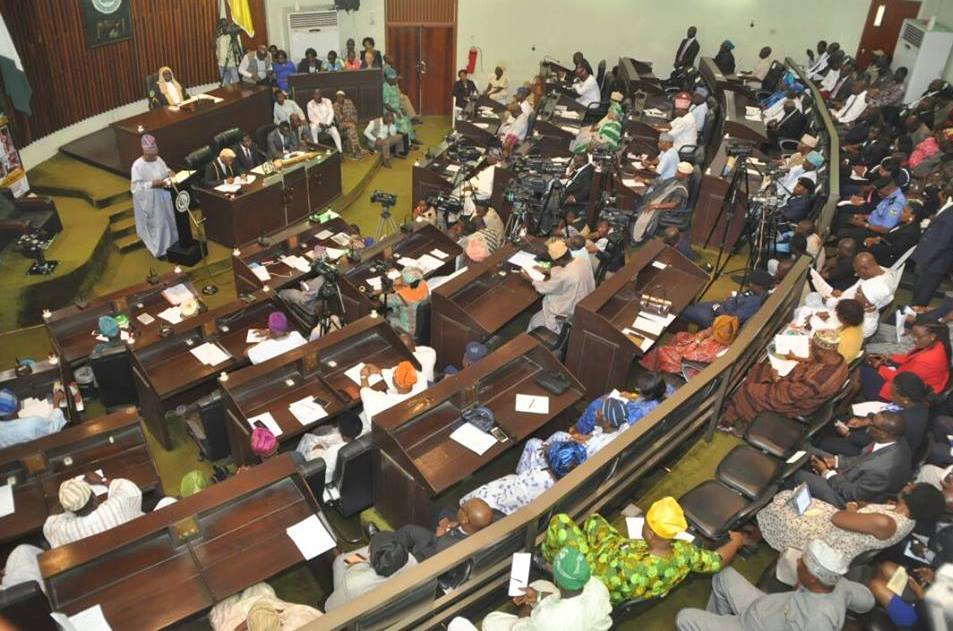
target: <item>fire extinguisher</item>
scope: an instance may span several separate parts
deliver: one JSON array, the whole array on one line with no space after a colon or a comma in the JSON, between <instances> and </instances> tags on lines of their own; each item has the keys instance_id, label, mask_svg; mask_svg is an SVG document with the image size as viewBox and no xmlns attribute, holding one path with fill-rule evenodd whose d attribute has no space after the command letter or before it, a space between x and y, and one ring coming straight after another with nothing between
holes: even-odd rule
<instances>
[{"instance_id":1,"label":"fire extinguisher","mask_svg":"<svg viewBox=\"0 0 953 631\"><path fill-rule=\"evenodd\" d=\"M474 47L470 47L468 55L468 60L466 68L468 74L473 75L476 69L476 65L478 54L478 48Z\"/></svg>"}]
</instances>

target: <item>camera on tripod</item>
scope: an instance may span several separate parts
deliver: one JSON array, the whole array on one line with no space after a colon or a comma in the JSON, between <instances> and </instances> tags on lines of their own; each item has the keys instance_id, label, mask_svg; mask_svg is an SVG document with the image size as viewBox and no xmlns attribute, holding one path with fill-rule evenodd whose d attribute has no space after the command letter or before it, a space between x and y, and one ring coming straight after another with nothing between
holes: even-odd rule
<instances>
[{"instance_id":1,"label":"camera on tripod","mask_svg":"<svg viewBox=\"0 0 953 631\"><path fill-rule=\"evenodd\" d=\"M374 190L370 197L370 203L378 203L387 206L396 206L397 196L392 194L387 193L380 190Z\"/></svg>"},{"instance_id":2,"label":"camera on tripod","mask_svg":"<svg viewBox=\"0 0 953 631\"><path fill-rule=\"evenodd\" d=\"M463 210L463 202L458 197L442 193L437 193L426 198L427 204L432 207L438 212L446 215L455 214L460 214Z\"/></svg>"},{"instance_id":3,"label":"camera on tripod","mask_svg":"<svg viewBox=\"0 0 953 631\"><path fill-rule=\"evenodd\" d=\"M599 215L599 220L608 222L610 227L624 231L629 225L631 214L623 210L609 207L611 208L604 208Z\"/></svg>"},{"instance_id":4,"label":"camera on tripod","mask_svg":"<svg viewBox=\"0 0 953 631\"><path fill-rule=\"evenodd\" d=\"M601 162L603 163L612 162L616 159L616 155L614 151L606 149L595 149L590 153L591 159L595 162Z\"/></svg>"},{"instance_id":5,"label":"camera on tripod","mask_svg":"<svg viewBox=\"0 0 953 631\"><path fill-rule=\"evenodd\" d=\"M726 155L730 157L750 157L756 147L752 144L746 143L726 143Z\"/></svg>"}]
</instances>

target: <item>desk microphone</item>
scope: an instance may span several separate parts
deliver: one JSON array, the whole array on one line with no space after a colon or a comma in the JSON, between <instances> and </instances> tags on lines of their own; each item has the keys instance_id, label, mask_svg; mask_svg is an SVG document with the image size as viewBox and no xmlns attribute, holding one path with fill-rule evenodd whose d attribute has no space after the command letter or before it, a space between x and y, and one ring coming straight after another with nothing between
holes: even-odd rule
<instances>
[{"instance_id":1,"label":"desk microphone","mask_svg":"<svg viewBox=\"0 0 953 631\"><path fill-rule=\"evenodd\" d=\"M256 239L257 244L263 247L267 247L270 243L269 239L263 235L259 236L257 240Z\"/></svg>"},{"instance_id":2,"label":"desk microphone","mask_svg":"<svg viewBox=\"0 0 953 631\"><path fill-rule=\"evenodd\" d=\"M158 283L160 279L155 270L150 267L146 280L149 284L154 285Z\"/></svg>"}]
</instances>

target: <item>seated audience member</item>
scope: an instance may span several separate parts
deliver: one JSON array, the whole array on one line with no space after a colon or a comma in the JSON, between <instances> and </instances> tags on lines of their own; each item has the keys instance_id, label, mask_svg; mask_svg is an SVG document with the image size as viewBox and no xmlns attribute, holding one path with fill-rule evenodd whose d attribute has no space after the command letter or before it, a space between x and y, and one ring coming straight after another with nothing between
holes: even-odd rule
<instances>
[{"instance_id":1,"label":"seated audience member","mask_svg":"<svg viewBox=\"0 0 953 631\"><path fill-rule=\"evenodd\" d=\"M906 572L905 568L892 561L884 561L879 563L874 574L867 583L878 605L882 607L895 628L906 629L914 629L923 628L918 623L921 619L920 606L925 597L925 589L935 581L935 568L930 566L920 566L912 569L906 574L907 580L905 585L887 587L898 570L902 569ZM901 587L900 596L893 590ZM932 565L937 567L941 565L935 561ZM947 554L947 563L951 555ZM938 553L936 559L942 558Z\"/></svg>"},{"instance_id":2,"label":"seated audience member","mask_svg":"<svg viewBox=\"0 0 953 631\"><path fill-rule=\"evenodd\" d=\"M921 234L921 222L925 217L922 211L923 206L907 204L903 209L899 224L884 234L865 238L864 245L881 266L888 267L892 265L904 254L919 243Z\"/></svg>"},{"instance_id":3,"label":"seated audience member","mask_svg":"<svg viewBox=\"0 0 953 631\"><path fill-rule=\"evenodd\" d=\"M343 64L343 69L346 71L360 70L362 66L362 62L354 50L348 50L345 55L345 58Z\"/></svg>"},{"instance_id":4,"label":"seated audience member","mask_svg":"<svg viewBox=\"0 0 953 631\"><path fill-rule=\"evenodd\" d=\"M288 78L293 74L297 71L295 64L287 59L287 53L283 50L278 50L272 68L276 84L279 90L287 92L289 88Z\"/></svg>"},{"instance_id":5,"label":"seated audience member","mask_svg":"<svg viewBox=\"0 0 953 631\"><path fill-rule=\"evenodd\" d=\"M732 52L734 45L730 40L724 40L721 44L719 49L714 58L714 62L723 75L734 75L736 66L734 56Z\"/></svg>"},{"instance_id":6,"label":"seated audience member","mask_svg":"<svg viewBox=\"0 0 953 631\"><path fill-rule=\"evenodd\" d=\"M588 456L586 447L573 439L549 444L539 448L545 450L545 459L536 456L528 457L525 452L517 466L515 474L508 474L484 484L461 498L461 504L472 499L482 499L493 509L507 515L514 513L531 502L554 485L560 479L586 460Z\"/></svg>"},{"instance_id":7,"label":"seated audience member","mask_svg":"<svg viewBox=\"0 0 953 631\"><path fill-rule=\"evenodd\" d=\"M757 363L748 373L746 378L731 397L722 417L722 427L741 432L761 411L770 411L793 417L809 415L826 402L840 390L848 376L848 368L843 358L838 352L839 336L835 330L826 329L817 331L812 335L810 343L810 355L807 361L800 362L785 376L780 378L768 362Z\"/></svg>"},{"instance_id":8,"label":"seated audience member","mask_svg":"<svg viewBox=\"0 0 953 631\"><path fill-rule=\"evenodd\" d=\"M0 448L4 448L14 445L34 440L60 431L68 423L58 404L60 397L54 397L52 404L46 401L38 401L37 404L21 410L21 404L16 394L10 388L3 388L0 392Z\"/></svg>"},{"instance_id":9,"label":"seated audience member","mask_svg":"<svg viewBox=\"0 0 953 631\"><path fill-rule=\"evenodd\" d=\"M338 57L336 50L330 50L327 54L325 61L323 64L323 70L329 72L335 72L344 70L344 64Z\"/></svg>"},{"instance_id":10,"label":"seated audience member","mask_svg":"<svg viewBox=\"0 0 953 631\"><path fill-rule=\"evenodd\" d=\"M165 106L177 106L189 98L187 91L181 86L174 76L172 70L167 66L163 66L157 74L156 85L159 91L155 94L155 98L160 105Z\"/></svg>"},{"instance_id":11,"label":"seated audience member","mask_svg":"<svg viewBox=\"0 0 953 631\"><path fill-rule=\"evenodd\" d=\"M870 551L889 548L902 540L913 531L917 524L933 526L943 513L945 504L943 494L931 485L920 483L902 491L896 501L881 503L866 503L848 502L843 510L814 497L808 510L800 516L792 504L793 490L780 491L756 516L761 537L776 551L783 552L789 547L802 552L811 541L818 538L828 542L850 563L857 556Z\"/></svg>"},{"instance_id":12,"label":"seated audience member","mask_svg":"<svg viewBox=\"0 0 953 631\"><path fill-rule=\"evenodd\" d=\"M843 125L849 125L858 119L868 107L867 98L867 85L863 80L853 81L850 90L850 94L839 108L831 112L831 117L834 122Z\"/></svg>"},{"instance_id":13,"label":"seated audience member","mask_svg":"<svg viewBox=\"0 0 953 631\"><path fill-rule=\"evenodd\" d=\"M401 362L393 369L390 380L387 379L381 369L370 363L364 365L360 373L361 386L360 391L366 427L367 428L375 415L410 397L415 395L427 388L427 382L423 375L417 371L411 362L406 360ZM373 374L379 377L375 382L382 380L386 387L385 391L374 389L370 379Z\"/></svg>"},{"instance_id":14,"label":"seated audience member","mask_svg":"<svg viewBox=\"0 0 953 631\"><path fill-rule=\"evenodd\" d=\"M505 104L509 101L509 79L505 72L505 68L501 65L497 65L493 73L488 80L486 89L483 92L484 95L498 103Z\"/></svg>"},{"instance_id":15,"label":"seated audience member","mask_svg":"<svg viewBox=\"0 0 953 631\"><path fill-rule=\"evenodd\" d=\"M780 141L784 139L795 140L802 138L807 124L807 118L798 108L795 99L788 98L784 100L782 113L779 118L767 122L767 133L769 148L778 148Z\"/></svg>"},{"instance_id":16,"label":"seated audience member","mask_svg":"<svg viewBox=\"0 0 953 631\"><path fill-rule=\"evenodd\" d=\"M841 339L837 349L848 365L859 357L863 349L863 325L865 313L861 302L855 299L842 299L836 302L832 315L831 310L816 310L811 312L810 316L792 323L792 327L806 334L823 329L830 329L836 331ZM803 361L805 359L789 353L788 359Z\"/></svg>"},{"instance_id":17,"label":"seated audience member","mask_svg":"<svg viewBox=\"0 0 953 631\"><path fill-rule=\"evenodd\" d=\"M355 159L360 159L364 154L357 129L358 119L358 112L352 100L347 98L346 93L342 90L337 90L333 107L335 120L342 134L342 140L346 150L346 156Z\"/></svg>"},{"instance_id":18,"label":"seated audience member","mask_svg":"<svg viewBox=\"0 0 953 631\"><path fill-rule=\"evenodd\" d=\"M533 315L527 329L531 331L538 327L544 327L558 334L562 325L559 317L566 318L571 316L577 303L595 289L595 282L592 267L588 261L572 256L564 240L556 240L548 244L547 251L552 264L548 277L542 280L532 280L524 269L519 272L530 281L537 292L543 295L541 310Z\"/></svg>"},{"instance_id":19,"label":"seated audience member","mask_svg":"<svg viewBox=\"0 0 953 631\"><path fill-rule=\"evenodd\" d=\"M239 165L235 164L236 158L235 152L230 148L225 147L220 150L217 158L209 163L205 169L203 177L203 182L206 187L212 188L223 183L231 183L235 177L241 175L242 171Z\"/></svg>"},{"instance_id":20,"label":"seated audience member","mask_svg":"<svg viewBox=\"0 0 953 631\"><path fill-rule=\"evenodd\" d=\"M305 52L305 56L298 64L296 69L298 73L315 73L322 70L322 63L318 58L317 51L313 48L308 47Z\"/></svg>"},{"instance_id":21,"label":"seated audience member","mask_svg":"<svg viewBox=\"0 0 953 631\"><path fill-rule=\"evenodd\" d=\"M552 561L554 584L544 580L535 580L528 585L524 595L513 597L513 603L522 608L518 615L495 611L486 616L482 624L483 631L606 631L614 627L611 615L612 607L608 590L604 584L592 574L584 554L575 548L566 547L559 550Z\"/></svg>"},{"instance_id":22,"label":"seated audience member","mask_svg":"<svg viewBox=\"0 0 953 631\"><path fill-rule=\"evenodd\" d=\"M396 534L391 532L379 532L372 537L369 545L350 552L341 553L335 559L332 566L333 584L333 591L324 605L325 613L339 608L384 584L388 578L418 565L417 559L409 553L404 544Z\"/></svg>"},{"instance_id":23,"label":"seated audience member","mask_svg":"<svg viewBox=\"0 0 953 631\"><path fill-rule=\"evenodd\" d=\"M676 250L690 260L694 261L697 257L691 245L691 240L688 234L682 234L678 227L674 226L667 226L662 233L662 238L665 243Z\"/></svg>"},{"instance_id":24,"label":"seated audience member","mask_svg":"<svg viewBox=\"0 0 953 631\"><path fill-rule=\"evenodd\" d=\"M890 400L890 384L897 375L906 372L916 374L937 394L941 394L948 384L951 358L950 336L949 327L945 323L925 321L914 324L912 331L914 349L909 353L887 356L872 354L866 356L866 364L861 366L860 379L864 394L868 400Z\"/></svg>"},{"instance_id":25,"label":"seated audience member","mask_svg":"<svg viewBox=\"0 0 953 631\"><path fill-rule=\"evenodd\" d=\"M417 311L420 304L425 303L429 300L430 292L427 282L423 277L423 272L417 268L408 266L403 268L400 278L394 280L394 292L385 294L385 301L389 312L387 317L391 325L397 329L413 334L416 330Z\"/></svg>"},{"instance_id":26,"label":"seated audience member","mask_svg":"<svg viewBox=\"0 0 953 631\"><path fill-rule=\"evenodd\" d=\"M479 342L469 342L466 346L461 362L462 368L458 369L453 365L448 365L444 370L445 375L455 374L462 369L465 369L481 360L489 354L488 348L483 344Z\"/></svg>"},{"instance_id":27,"label":"seated audience member","mask_svg":"<svg viewBox=\"0 0 953 631\"><path fill-rule=\"evenodd\" d=\"M625 405L626 424L630 426L635 424L661 404L664 399L674 394L675 388L665 382L660 373L652 371L639 374L636 381L636 392L618 392ZM589 435L595 426L597 413L601 411L605 400L609 398L608 394L591 401L573 428L569 429L571 433Z\"/></svg>"},{"instance_id":28,"label":"seated audience member","mask_svg":"<svg viewBox=\"0 0 953 631\"><path fill-rule=\"evenodd\" d=\"M99 336L106 338L104 341L100 340L94 347L92 353L97 355L122 345L123 341L121 335L121 330L117 320L111 316L101 316L98 320L98 327Z\"/></svg>"},{"instance_id":29,"label":"seated audience member","mask_svg":"<svg viewBox=\"0 0 953 631\"><path fill-rule=\"evenodd\" d=\"M142 491L132 482L125 479L115 479L108 482L96 473L87 473L84 479L68 479L59 486L58 498L64 512L49 516L43 526L43 534L53 549L105 531L142 515ZM92 485L109 486L103 500L94 493Z\"/></svg>"},{"instance_id":30,"label":"seated audience member","mask_svg":"<svg viewBox=\"0 0 953 631\"><path fill-rule=\"evenodd\" d=\"M316 142L321 134L327 134L332 140L339 153L343 153L341 136L336 123L334 107L330 99L323 97L320 89L314 89L312 98L307 104L307 116L310 126L311 136Z\"/></svg>"},{"instance_id":31,"label":"seated audience member","mask_svg":"<svg viewBox=\"0 0 953 631\"><path fill-rule=\"evenodd\" d=\"M707 88L698 85L694 90L691 96L691 105L688 109L695 119L696 129L700 135L702 131L709 111L709 107L707 102L707 98L709 94Z\"/></svg>"},{"instance_id":32,"label":"seated audience member","mask_svg":"<svg viewBox=\"0 0 953 631\"><path fill-rule=\"evenodd\" d=\"M7 557L0 580L0 591L8 589L14 586L32 581L36 581L41 590L46 594L46 586L42 576L37 557L45 551L33 545L27 544L20 544L13 548ZM11 627L11 631L15 628Z\"/></svg>"},{"instance_id":33,"label":"seated audience member","mask_svg":"<svg viewBox=\"0 0 953 631\"><path fill-rule=\"evenodd\" d=\"M273 160L282 158L287 154L302 149L300 138L297 133L292 133L290 122L284 121L268 134L267 139L268 157ZM292 114L292 118L297 118L297 114Z\"/></svg>"},{"instance_id":34,"label":"seated audience member","mask_svg":"<svg viewBox=\"0 0 953 631\"><path fill-rule=\"evenodd\" d=\"M295 100L289 98L285 92L278 90L275 94L275 102L273 108L273 121L275 125L279 125L283 122L290 122L290 115L297 114L302 120L305 117L304 112Z\"/></svg>"},{"instance_id":35,"label":"seated audience member","mask_svg":"<svg viewBox=\"0 0 953 631\"><path fill-rule=\"evenodd\" d=\"M619 435L620 431L629 426L627 412L627 399L605 396L593 401L582 416L567 432L561 431L555 432L544 441L538 438L529 438L525 444L517 466L517 472L533 469L546 469L548 465L548 446L561 442L576 441L584 446L588 459ZM591 408L595 411L590 413Z\"/></svg>"},{"instance_id":36,"label":"seated audience member","mask_svg":"<svg viewBox=\"0 0 953 631\"><path fill-rule=\"evenodd\" d=\"M820 275L834 290L845 291L859 281L854 268L854 259L857 254L857 241L852 238L840 238L837 244L835 255L829 258L820 271Z\"/></svg>"},{"instance_id":37,"label":"seated audience member","mask_svg":"<svg viewBox=\"0 0 953 631\"><path fill-rule=\"evenodd\" d=\"M678 152L674 147L674 137L669 133L660 133L658 139L658 154L653 158L646 159L642 163L645 170L653 172L660 180L666 180L675 177L680 160ZM637 177L636 181L642 180L645 178Z\"/></svg>"},{"instance_id":38,"label":"seated audience member","mask_svg":"<svg viewBox=\"0 0 953 631\"><path fill-rule=\"evenodd\" d=\"M266 46L262 44L253 50L249 50L243 57L239 65L239 72L242 82L250 84L262 84L271 82L273 73L272 64L272 57Z\"/></svg>"},{"instance_id":39,"label":"seated audience member","mask_svg":"<svg viewBox=\"0 0 953 631\"><path fill-rule=\"evenodd\" d=\"M454 519L445 517L440 519L434 531L415 524L408 524L400 527L394 533L407 550L419 562L423 562L489 525L493 520L493 513L491 507L481 499L472 499L461 503ZM385 534L379 532L370 537L371 546L376 538Z\"/></svg>"},{"instance_id":40,"label":"seated audience member","mask_svg":"<svg viewBox=\"0 0 953 631\"><path fill-rule=\"evenodd\" d=\"M793 191L783 206L780 208L781 216L786 222L797 223L807 218L813 208L814 200L815 183L812 179L805 177L799 177Z\"/></svg>"},{"instance_id":41,"label":"seated audience member","mask_svg":"<svg viewBox=\"0 0 953 631\"><path fill-rule=\"evenodd\" d=\"M682 374L684 360L708 364L714 361L734 340L740 329L740 323L737 317L729 315L718 315L710 327L694 333L685 331L677 332L672 340L661 346L654 347L640 360L640 364L647 369L656 369L666 373Z\"/></svg>"},{"instance_id":42,"label":"seated audience member","mask_svg":"<svg viewBox=\"0 0 953 631\"><path fill-rule=\"evenodd\" d=\"M820 538L810 541L797 564L797 588L792 591L777 593L766 593L754 586L732 567L726 568L713 577L712 590L706 609L682 609L675 620L678 631L712 631L727 629L750 631L779 628L783 626L790 629L817 631L841 631L848 611L864 614L876 604L871 593L864 585L842 578L848 572L848 561Z\"/></svg>"},{"instance_id":43,"label":"seated audience member","mask_svg":"<svg viewBox=\"0 0 953 631\"><path fill-rule=\"evenodd\" d=\"M715 573L731 562L735 555L745 544L745 538L739 532L730 532L728 542L716 550L704 549L675 537L687 529L687 523L678 502L669 496L655 502L646 513L640 539L630 539L620 533L600 515L594 514L586 519L582 527L577 526L567 514L556 514L550 522L541 550L545 559L552 562L560 550L567 547L579 550L587 559L594 575L606 585L613 605L637 598L647 599L664 597L691 573Z\"/></svg>"},{"instance_id":44,"label":"seated audience member","mask_svg":"<svg viewBox=\"0 0 953 631\"><path fill-rule=\"evenodd\" d=\"M413 355L421 367L419 373L423 378L424 382L428 387L435 382L435 378L436 352L434 348L428 346L415 344L412 336L407 332L398 330L397 331L402 342Z\"/></svg>"},{"instance_id":45,"label":"seated audience member","mask_svg":"<svg viewBox=\"0 0 953 631\"><path fill-rule=\"evenodd\" d=\"M321 458L325 461L326 467L325 484L331 484L336 469L338 452L347 444L361 436L365 432L365 428L359 416L350 410L345 410L338 415L336 421L336 428L329 425L323 425L310 432L303 434L296 449L308 461Z\"/></svg>"},{"instance_id":46,"label":"seated audience member","mask_svg":"<svg viewBox=\"0 0 953 631\"><path fill-rule=\"evenodd\" d=\"M808 155L814 151L819 141L818 138L809 134L804 134L801 137L796 151L792 154L781 161L779 167L784 171L789 171L795 167L802 165L806 159Z\"/></svg>"},{"instance_id":47,"label":"seated audience member","mask_svg":"<svg viewBox=\"0 0 953 631\"><path fill-rule=\"evenodd\" d=\"M213 606L208 615L208 619L213 631L235 631L242 628L248 631L292 631L320 617L323 613L310 606L288 602L278 598L273 588L266 583L261 582L227 598Z\"/></svg>"},{"instance_id":48,"label":"seated audience member","mask_svg":"<svg viewBox=\"0 0 953 631\"><path fill-rule=\"evenodd\" d=\"M637 217L632 228L632 239L637 245L646 242L656 234L661 216L667 211L684 208L689 197L688 182L694 171L694 167L689 162L680 162L677 167L675 177L665 180L658 177L646 191L636 211Z\"/></svg>"},{"instance_id":49,"label":"seated audience member","mask_svg":"<svg viewBox=\"0 0 953 631\"><path fill-rule=\"evenodd\" d=\"M466 107L468 102L477 98L480 93L475 83L468 77L468 73L466 69L460 69L457 74L457 78L452 87L452 93L455 107L461 110Z\"/></svg>"},{"instance_id":50,"label":"seated audience member","mask_svg":"<svg viewBox=\"0 0 953 631\"><path fill-rule=\"evenodd\" d=\"M303 336L296 330L291 329L287 316L283 312L275 311L268 315L268 328L264 331L257 331L259 337L265 337L261 341L249 348L246 353L252 364L259 364L307 343Z\"/></svg>"},{"instance_id":51,"label":"seated audience member","mask_svg":"<svg viewBox=\"0 0 953 631\"><path fill-rule=\"evenodd\" d=\"M239 170L243 172L247 172L260 165L263 161L263 154L256 145L250 134L245 133L240 142L234 146L233 150L236 155Z\"/></svg>"},{"instance_id":52,"label":"seated audience member","mask_svg":"<svg viewBox=\"0 0 953 631\"><path fill-rule=\"evenodd\" d=\"M755 269L749 277L749 290L728 298L720 302L713 301L696 303L687 307L679 314L679 318L695 324L701 328L710 328L713 324L716 317L722 315L736 316L742 326L761 306L767 298L768 294L774 283L774 278L765 271Z\"/></svg>"},{"instance_id":53,"label":"seated audience member","mask_svg":"<svg viewBox=\"0 0 953 631\"><path fill-rule=\"evenodd\" d=\"M835 456L813 449L810 464L813 471L802 469L796 472L794 478L794 484L806 483L813 497L839 508L845 508L848 502L861 502L882 501L898 493L911 476L911 451L904 438L905 424L902 416L894 412L884 411L875 414L867 430L873 442L857 457Z\"/></svg>"},{"instance_id":54,"label":"seated audience member","mask_svg":"<svg viewBox=\"0 0 953 631\"><path fill-rule=\"evenodd\" d=\"M686 92L678 92L673 101L673 117L669 124L658 125L658 130L663 131L668 131L673 139L673 147L679 152L683 147L697 144L698 130L696 126L696 121L693 115L689 110L691 103L691 96Z\"/></svg>"},{"instance_id":55,"label":"seated audience member","mask_svg":"<svg viewBox=\"0 0 953 631\"><path fill-rule=\"evenodd\" d=\"M864 309L864 321L863 326L865 339L874 335L879 325L879 311L891 303L898 284L897 273L883 268L877 264L872 255L867 252L861 252L855 256L853 268L859 280L846 290L842 291L821 287L818 293L809 294L804 305L796 310L795 319L801 321L815 312L826 311L834 307L839 299L856 299Z\"/></svg>"},{"instance_id":56,"label":"seated audience member","mask_svg":"<svg viewBox=\"0 0 953 631\"><path fill-rule=\"evenodd\" d=\"M528 132L529 120L529 116L520 107L518 103L511 103L506 106L506 110L501 119L501 124L497 131L497 136L502 144L503 151L504 155L508 155L515 147L524 140Z\"/></svg>"},{"instance_id":57,"label":"seated audience member","mask_svg":"<svg viewBox=\"0 0 953 631\"><path fill-rule=\"evenodd\" d=\"M370 120L363 133L371 149L380 153L383 167L391 168L391 157L395 156L403 158L408 154L404 138L399 132L394 120L394 114L386 111L382 117Z\"/></svg>"},{"instance_id":58,"label":"seated audience member","mask_svg":"<svg viewBox=\"0 0 953 631\"><path fill-rule=\"evenodd\" d=\"M572 84L571 88L578 95L574 101L585 108L591 104L600 102L600 93L599 86L591 70L584 65L577 65L574 73L575 79Z\"/></svg>"},{"instance_id":59,"label":"seated audience member","mask_svg":"<svg viewBox=\"0 0 953 631\"><path fill-rule=\"evenodd\" d=\"M890 176L884 176L874 182L875 189L880 200L869 214L859 213L852 214L849 222L852 226L841 228L838 232L839 237L853 237L858 243L862 243L868 238L887 234L900 223L903 210L907 203L905 196Z\"/></svg>"}]
</instances>

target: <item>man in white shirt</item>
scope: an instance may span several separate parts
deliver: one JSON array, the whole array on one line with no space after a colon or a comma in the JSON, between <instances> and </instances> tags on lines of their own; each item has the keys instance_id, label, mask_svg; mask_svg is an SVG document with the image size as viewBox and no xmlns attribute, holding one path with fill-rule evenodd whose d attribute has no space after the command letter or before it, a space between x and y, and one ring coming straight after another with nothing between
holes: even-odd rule
<instances>
[{"instance_id":1,"label":"man in white shirt","mask_svg":"<svg viewBox=\"0 0 953 631\"><path fill-rule=\"evenodd\" d=\"M43 526L43 532L52 549L105 531L129 521L143 514L141 507L142 499L142 492L133 482L123 479L112 480L106 489L107 481L95 473L89 473L83 478L72 478L65 481L60 485L58 499L64 510L63 513L49 516ZM105 489L106 500L98 499Z\"/></svg>"},{"instance_id":2,"label":"man in white shirt","mask_svg":"<svg viewBox=\"0 0 953 631\"><path fill-rule=\"evenodd\" d=\"M336 428L329 425L322 425L312 432L304 433L295 450L302 454L306 460L310 461L321 457L326 464L325 485L331 484L336 468L338 453L345 445L365 434L369 427L365 427L360 417L349 409L340 413L336 420Z\"/></svg>"},{"instance_id":3,"label":"man in white shirt","mask_svg":"<svg viewBox=\"0 0 953 631\"><path fill-rule=\"evenodd\" d=\"M674 138L670 133L664 132L659 135L658 142L659 152L655 159L647 160L643 164L646 168L655 172L660 179L668 179L674 177L679 161L678 153L674 146Z\"/></svg>"},{"instance_id":4,"label":"man in white shirt","mask_svg":"<svg viewBox=\"0 0 953 631\"><path fill-rule=\"evenodd\" d=\"M700 133L704 126L705 121L709 108L707 101L708 91L705 87L697 87L691 98L692 104L689 109L695 119L696 129Z\"/></svg>"},{"instance_id":5,"label":"man in white shirt","mask_svg":"<svg viewBox=\"0 0 953 631\"><path fill-rule=\"evenodd\" d=\"M277 91L275 97L275 103L273 109L273 121L276 126L283 122L290 122L290 118L292 114L297 114L302 121L305 117L304 113L298 104L292 99L287 98L287 94L282 91Z\"/></svg>"},{"instance_id":6,"label":"man in white shirt","mask_svg":"<svg viewBox=\"0 0 953 631\"><path fill-rule=\"evenodd\" d=\"M364 135L371 148L380 152L383 167L391 168L391 155L396 155L403 158L406 154L403 136L397 132L393 113L388 111L382 117L370 120L364 131Z\"/></svg>"},{"instance_id":7,"label":"man in white shirt","mask_svg":"<svg viewBox=\"0 0 953 631\"><path fill-rule=\"evenodd\" d=\"M687 145L696 145L698 131L694 115L688 111L691 103L691 96L686 92L679 92L674 99L674 108L673 117L668 130L673 138L673 145L676 151Z\"/></svg>"},{"instance_id":8,"label":"man in white shirt","mask_svg":"<svg viewBox=\"0 0 953 631\"><path fill-rule=\"evenodd\" d=\"M826 92L831 95L841 76L841 60L836 59L831 62L828 73L822 77L819 88L822 92Z\"/></svg>"},{"instance_id":9,"label":"man in white shirt","mask_svg":"<svg viewBox=\"0 0 953 631\"><path fill-rule=\"evenodd\" d=\"M759 52L759 59L752 70L742 73L744 80L749 80L762 82L770 69L772 64L771 56L772 52L772 47L764 46Z\"/></svg>"},{"instance_id":10,"label":"man in white shirt","mask_svg":"<svg viewBox=\"0 0 953 631\"><path fill-rule=\"evenodd\" d=\"M247 355L252 364L259 364L307 343L303 336L296 330L291 330L287 317L283 312L276 311L269 314L268 321L267 337L247 350Z\"/></svg>"},{"instance_id":11,"label":"man in white shirt","mask_svg":"<svg viewBox=\"0 0 953 631\"><path fill-rule=\"evenodd\" d=\"M313 138L317 140L321 132L330 135L339 153L342 152L342 141L334 120L334 112L333 105L329 99L322 97L320 89L314 89L312 98L307 105L308 119L310 123Z\"/></svg>"},{"instance_id":12,"label":"man in white shirt","mask_svg":"<svg viewBox=\"0 0 953 631\"><path fill-rule=\"evenodd\" d=\"M561 239L548 244L548 254L553 263L548 279L537 281L530 279L537 292L543 295L542 309L531 317L528 331L543 326L558 334L562 325L557 316L569 317L573 312L576 304L595 289L595 283L592 267L588 261L572 256L565 242ZM520 273L529 276L522 269Z\"/></svg>"},{"instance_id":13,"label":"man in white shirt","mask_svg":"<svg viewBox=\"0 0 953 631\"><path fill-rule=\"evenodd\" d=\"M525 139L528 131L528 116L517 103L512 103L507 106L506 120L501 125L497 133L505 150L508 150L517 145Z\"/></svg>"},{"instance_id":14,"label":"man in white shirt","mask_svg":"<svg viewBox=\"0 0 953 631\"><path fill-rule=\"evenodd\" d=\"M427 380L414 366L411 362L406 360L399 363L390 373L390 380L387 379L383 371L375 365L369 363L362 367L360 375L361 384L360 395L363 406L363 415L368 428L374 416L398 403L419 393L427 388ZM382 381L387 388L383 391L375 389L371 386ZM378 377L371 381L374 374Z\"/></svg>"},{"instance_id":15,"label":"man in white shirt","mask_svg":"<svg viewBox=\"0 0 953 631\"><path fill-rule=\"evenodd\" d=\"M273 73L271 56L268 52L266 45L259 45L256 50L248 51L243 57L239 66L239 73L243 82L251 84L256 84L267 82L271 79Z\"/></svg>"},{"instance_id":16,"label":"man in white shirt","mask_svg":"<svg viewBox=\"0 0 953 631\"><path fill-rule=\"evenodd\" d=\"M861 81L857 81L852 85L851 94L845 101L842 107L836 111L832 113L832 118L838 123L845 125L851 124L860 117L863 112L867 109L867 87L865 82Z\"/></svg>"},{"instance_id":17,"label":"man in white shirt","mask_svg":"<svg viewBox=\"0 0 953 631\"><path fill-rule=\"evenodd\" d=\"M573 82L572 87L575 92L579 95L575 101L584 107L588 107L592 103L598 103L600 100L600 91L599 86L595 78L584 66L580 65L575 70L576 81Z\"/></svg>"}]
</instances>

